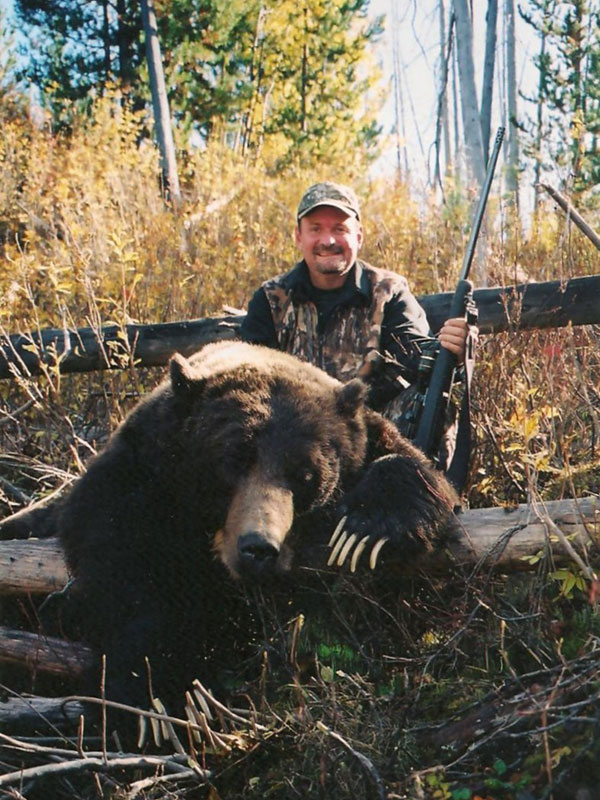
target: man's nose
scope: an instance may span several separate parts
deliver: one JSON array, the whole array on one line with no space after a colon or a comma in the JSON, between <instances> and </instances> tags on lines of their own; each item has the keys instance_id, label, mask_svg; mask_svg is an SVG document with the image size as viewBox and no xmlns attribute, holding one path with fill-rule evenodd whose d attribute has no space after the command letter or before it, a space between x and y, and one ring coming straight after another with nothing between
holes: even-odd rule
<instances>
[{"instance_id":1,"label":"man's nose","mask_svg":"<svg viewBox=\"0 0 600 800\"><path fill-rule=\"evenodd\" d=\"M324 231L326 232L322 232L319 238L319 243L324 246L332 246L336 244L336 239L333 233Z\"/></svg>"}]
</instances>

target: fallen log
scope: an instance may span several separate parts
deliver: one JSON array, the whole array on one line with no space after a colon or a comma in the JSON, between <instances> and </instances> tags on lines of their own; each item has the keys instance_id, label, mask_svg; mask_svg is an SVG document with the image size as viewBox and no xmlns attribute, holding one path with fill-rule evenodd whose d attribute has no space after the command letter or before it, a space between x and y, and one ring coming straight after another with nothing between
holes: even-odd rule
<instances>
[{"instance_id":1,"label":"fallen log","mask_svg":"<svg viewBox=\"0 0 600 800\"><path fill-rule=\"evenodd\" d=\"M66 641L58 638L0 626L0 662L25 666L29 671L34 672L38 671L58 676L77 677L91 663L92 652L86 645L79 643Z\"/></svg>"},{"instance_id":2,"label":"fallen log","mask_svg":"<svg viewBox=\"0 0 600 800\"><path fill-rule=\"evenodd\" d=\"M84 705L79 701L60 698L16 695L5 700L0 700L0 726L5 733L9 731L18 731L20 735L41 728L46 731L50 728L54 729L63 730L65 726L76 729L78 720L84 713Z\"/></svg>"},{"instance_id":3,"label":"fallen log","mask_svg":"<svg viewBox=\"0 0 600 800\"><path fill-rule=\"evenodd\" d=\"M509 509L495 508L466 510L457 516L462 530L457 540L449 545L447 554L435 554L431 560L431 568L448 569L448 556L456 565L467 566L487 561L506 571L528 568L524 558L533 555L550 543L553 555L559 558L570 555L564 542L549 539L548 522L529 505L523 504ZM0 540L0 594L47 593L62 589L68 581L68 575L64 562L60 545L56 539ZM549 519L575 547L587 548L600 539L600 498L591 496L585 498L550 501L544 505Z\"/></svg>"},{"instance_id":4,"label":"fallen log","mask_svg":"<svg viewBox=\"0 0 600 800\"><path fill-rule=\"evenodd\" d=\"M444 552L435 553L421 564L424 571L446 573L453 568L494 568L505 572L531 568L531 557L548 547L556 560L573 559L583 563L578 554L596 544L600 536L600 498L591 496L584 498L548 502L540 512L525 504L510 509L498 508L467 510L458 515L460 535ZM27 539L0 541L0 594L44 594L63 589L69 579L59 542L55 539ZM90 651L83 645L0 627L0 662L27 665L30 669L54 674L76 676L89 663Z\"/></svg>"},{"instance_id":5,"label":"fallen log","mask_svg":"<svg viewBox=\"0 0 600 800\"><path fill-rule=\"evenodd\" d=\"M525 559L548 545L555 557L572 557L565 539L576 547L586 549L598 542L600 535L600 496L549 501L537 509L525 503L512 508L486 508L463 511L458 517L462 527L462 535L449 548L452 558L461 565L468 565L488 560L505 570L523 568ZM554 526L559 528L564 538L559 541L553 533Z\"/></svg>"},{"instance_id":6,"label":"fallen log","mask_svg":"<svg viewBox=\"0 0 600 800\"><path fill-rule=\"evenodd\" d=\"M131 366L164 366L175 351L188 356L209 342L234 338L244 314L149 325L106 326L101 328L55 329L0 337L0 378L40 374L44 365L57 367L65 373L124 368ZM600 323L600 304L596 301L600 293L600 274L555 281L476 289L474 294L479 310L479 328L482 333ZM433 331L437 331L448 316L453 292L419 296Z\"/></svg>"},{"instance_id":7,"label":"fallen log","mask_svg":"<svg viewBox=\"0 0 600 800\"><path fill-rule=\"evenodd\" d=\"M8 540L0 542L0 594L46 594L63 589L68 581L68 575L60 542L56 539L28 539L24 540Z\"/></svg>"}]
</instances>

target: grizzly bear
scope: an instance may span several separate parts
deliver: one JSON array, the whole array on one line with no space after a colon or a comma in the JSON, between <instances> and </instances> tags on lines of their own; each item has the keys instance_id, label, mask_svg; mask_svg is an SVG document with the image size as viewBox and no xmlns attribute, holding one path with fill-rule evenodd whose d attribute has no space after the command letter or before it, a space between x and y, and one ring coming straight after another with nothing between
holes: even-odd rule
<instances>
[{"instance_id":1,"label":"grizzly bear","mask_svg":"<svg viewBox=\"0 0 600 800\"><path fill-rule=\"evenodd\" d=\"M319 541L327 555L314 567L354 570L375 565L381 551L398 550L405 561L439 546L454 529L454 492L443 476L388 422L365 405L366 386L358 379L342 384L316 368L278 351L238 342L209 345L188 360L176 355L170 363L170 377L134 409L75 485L59 510L58 526L73 581L69 594L79 609L82 635L105 659L103 678L107 698L147 706L149 691L174 697L196 676L210 684L219 665L211 665L211 647L223 637L227 626L236 626L234 641L241 641L246 633L236 613L227 609L232 582L260 583L297 573L304 546Z\"/></svg>"}]
</instances>

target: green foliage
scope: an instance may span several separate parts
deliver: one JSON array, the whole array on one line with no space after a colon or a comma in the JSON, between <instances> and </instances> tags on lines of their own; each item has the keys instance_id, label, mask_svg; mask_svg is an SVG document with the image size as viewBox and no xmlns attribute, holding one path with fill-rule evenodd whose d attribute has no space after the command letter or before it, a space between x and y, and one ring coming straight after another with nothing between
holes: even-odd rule
<instances>
[{"instance_id":1,"label":"green foliage","mask_svg":"<svg viewBox=\"0 0 600 800\"><path fill-rule=\"evenodd\" d=\"M333 160L353 150L363 151L360 161L375 154L380 131L375 114L382 100L374 88L379 76L367 47L382 31L382 19L367 20L368 0L308 0L300 5L292 0L235 0L225 3L215 0L164 0L156 3L157 20L171 109L182 148L186 148L191 134L204 144L214 140L245 156L260 154L273 171L293 162L309 166L326 157ZM23 52L28 64L24 74L41 89L55 124L71 126L75 108L90 112L94 97L116 86L135 110L148 105L149 92L138 3L120 0L115 10L105 2L78 3L73 0L16 0L17 14L37 45Z\"/></svg>"},{"instance_id":2,"label":"green foliage","mask_svg":"<svg viewBox=\"0 0 600 800\"><path fill-rule=\"evenodd\" d=\"M579 193L596 185L600 174L600 163L597 152L597 138L600 131L600 23L596 6L586 0L574 0L559 3L554 0L529 0L523 6L522 15L545 41L544 50L535 58L540 77L540 96L531 99L544 106L543 130L533 130L532 137L545 142L545 150L542 156L546 165L561 168L568 180L569 190Z\"/></svg>"},{"instance_id":3,"label":"green foliage","mask_svg":"<svg viewBox=\"0 0 600 800\"><path fill-rule=\"evenodd\" d=\"M21 23L30 35L30 46L22 49L28 63L23 73L46 94L56 119L63 122L70 121L69 102L75 100L85 100L92 90L99 89L118 81L124 89L133 81L144 55L143 43L140 39L141 24L138 3L117 0L114 8L107 3L94 0L87 3L72 2L68 0L16 0L15 9Z\"/></svg>"}]
</instances>

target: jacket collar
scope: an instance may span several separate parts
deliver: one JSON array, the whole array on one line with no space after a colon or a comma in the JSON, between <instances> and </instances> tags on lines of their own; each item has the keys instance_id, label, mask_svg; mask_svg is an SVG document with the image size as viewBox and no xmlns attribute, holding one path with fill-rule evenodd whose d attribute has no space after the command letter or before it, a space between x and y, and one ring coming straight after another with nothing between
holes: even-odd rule
<instances>
[{"instance_id":1,"label":"jacket collar","mask_svg":"<svg viewBox=\"0 0 600 800\"><path fill-rule=\"evenodd\" d=\"M349 272L345 282L340 291L349 298L358 295L364 298L365 302L370 303L372 295L372 287L364 268L364 262L357 260ZM295 299L300 300L312 300L315 296L316 290L311 281L307 264L303 259L288 273L287 280L288 285Z\"/></svg>"}]
</instances>

